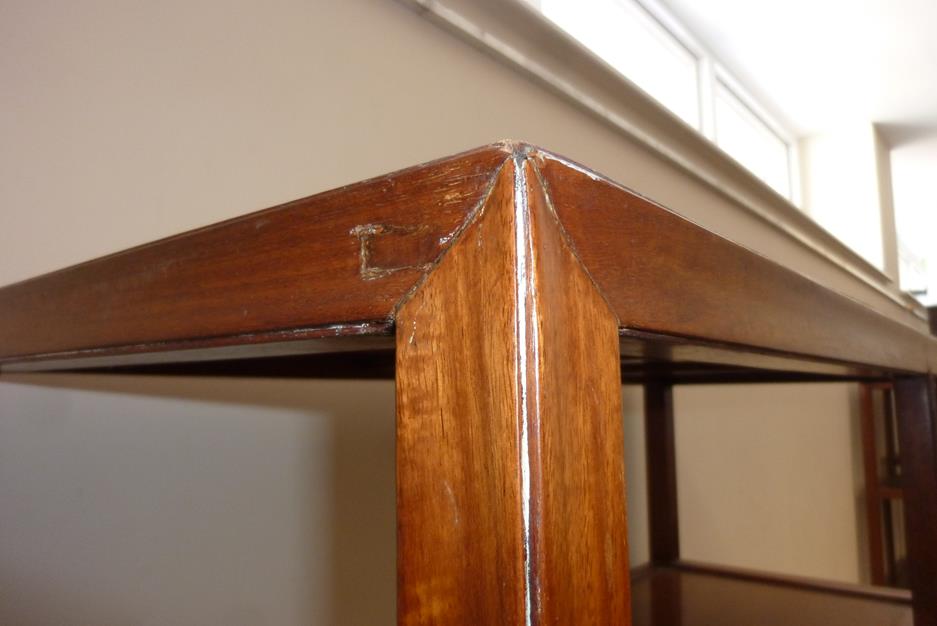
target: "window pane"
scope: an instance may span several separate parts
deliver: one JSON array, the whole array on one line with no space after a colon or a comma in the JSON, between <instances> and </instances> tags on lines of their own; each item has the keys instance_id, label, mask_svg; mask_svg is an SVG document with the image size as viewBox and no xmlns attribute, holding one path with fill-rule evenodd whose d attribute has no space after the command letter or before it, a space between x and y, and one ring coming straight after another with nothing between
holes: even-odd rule
<instances>
[{"instance_id":1,"label":"window pane","mask_svg":"<svg viewBox=\"0 0 937 626\"><path fill-rule=\"evenodd\" d=\"M791 194L788 145L779 137L723 84L717 80L715 99L715 122L716 142L721 148L781 194L790 199Z\"/></svg>"},{"instance_id":2,"label":"window pane","mask_svg":"<svg viewBox=\"0 0 937 626\"><path fill-rule=\"evenodd\" d=\"M700 127L697 59L651 16L633 2L618 0L542 0L539 4L542 13L594 52L622 74L696 129Z\"/></svg>"}]
</instances>

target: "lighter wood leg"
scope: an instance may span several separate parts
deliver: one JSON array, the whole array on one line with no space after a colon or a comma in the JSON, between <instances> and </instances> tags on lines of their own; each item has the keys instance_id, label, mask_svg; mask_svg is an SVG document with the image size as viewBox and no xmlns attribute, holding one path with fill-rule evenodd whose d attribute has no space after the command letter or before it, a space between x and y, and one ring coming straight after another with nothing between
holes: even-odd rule
<instances>
[{"instance_id":1,"label":"lighter wood leg","mask_svg":"<svg viewBox=\"0 0 937 626\"><path fill-rule=\"evenodd\" d=\"M397 315L397 374L398 623L402 625L489 626L554 624L607 626L631 623L626 530L624 459L617 321L569 248L529 165L521 158L504 167L483 209Z\"/></svg>"}]
</instances>

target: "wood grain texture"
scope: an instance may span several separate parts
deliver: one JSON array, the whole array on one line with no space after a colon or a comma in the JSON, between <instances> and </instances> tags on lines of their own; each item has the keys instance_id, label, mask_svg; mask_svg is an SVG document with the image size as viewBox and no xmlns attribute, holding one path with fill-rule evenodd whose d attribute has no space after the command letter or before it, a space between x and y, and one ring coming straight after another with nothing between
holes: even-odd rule
<instances>
[{"instance_id":1,"label":"wood grain texture","mask_svg":"<svg viewBox=\"0 0 937 626\"><path fill-rule=\"evenodd\" d=\"M492 146L310 197L163 240L0 289L0 360L24 356L62 353L83 357L79 351L112 348L135 354L194 340L243 343L266 333L271 341L303 338L304 331L325 325L390 319L398 302L440 255L490 187L495 171L511 153L505 146Z\"/></svg>"},{"instance_id":2,"label":"wood grain texture","mask_svg":"<svg viewBox=\"0 0 937 626\"><path fill-rule=\"evenodd\" d=\"M563 159L540 150L534 157L555 209L581 261L602 290L624 328L727 343L742 346L911 371L927 371L929 361L937 365L937 343L920 332L885 317L759 255L698 226L639 195Z\"/></svg>"},{"instance_id":3,"label":"wood grain texture","mask_svg":"<svg viewBox=\"0 0 937 626\"><path fill-rule=\"evenodd\" d=\"M685 220L646 199L560 157L522 143L504 142L179 235L0 289L0 368L31 359L36 370L43 359L72 360L120 356L105 365L142 365L154 353L184 353L192 348L235 347L319 339L333 332L337 337L378 334L393 321L396 309L456 238L488 192L498 168L513 155L534 161L566 237L622 324L622 349L646 350L649 362L669 342L662 360L762 367L778 371L828 373L850 379L883 377L895 372L924 372L937 369L937 340L887 318ZM264 352L247 349L235 358L251 358Z\"/></svg>"},{"instance_id":4,"label":"wood grain texture","mask_svg":"<svg viewBox=\"0 0 937 626\"><path fill-rule=\"evenodd\" d=\"M934 378L930 376L897 379L894 385L904 496L906 536L915 626L937 626L937 525L937 424L937 392Z\"/></svg>"},{"instance_id":5,"label":"wood grain texture","mask_svg":"<svg viewBox=\"0 0 937 626\"><path fill-rule=\"evenodd\" d=\"M616 319L568 249L525 162L520 161L503 170L485 208L397 315L398 506L398 623L403 625L628 624L630 614L627 558L623 440Z\"/></svg>"}]
</instances>

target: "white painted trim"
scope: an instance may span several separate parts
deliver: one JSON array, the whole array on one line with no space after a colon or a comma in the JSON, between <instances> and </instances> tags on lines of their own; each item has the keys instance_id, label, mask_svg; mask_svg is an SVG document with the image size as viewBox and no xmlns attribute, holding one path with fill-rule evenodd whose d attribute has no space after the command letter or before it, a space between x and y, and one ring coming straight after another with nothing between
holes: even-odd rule
<instances>
[{"instance_id":1,"label":"white painted trim","mask_svg":"<svg viewBox=\"0 0 937 626\"><path fill-rule=\"evenodd\" d=\"M709 140L715 143L716 135L715 112L715 74L712 60L707 57L700 57L698 70L699 78L699 91L701 126L701 133Z\"/></svg>"}]
</instances>

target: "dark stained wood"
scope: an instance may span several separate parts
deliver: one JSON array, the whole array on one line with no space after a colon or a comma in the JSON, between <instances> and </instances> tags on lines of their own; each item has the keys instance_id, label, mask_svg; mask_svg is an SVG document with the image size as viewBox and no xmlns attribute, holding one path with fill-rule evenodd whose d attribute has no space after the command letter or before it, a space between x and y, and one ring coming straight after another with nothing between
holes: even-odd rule
<instances>
[{"instance_id":1,"label":"dark stained wood","mask_svg":"<svg viewBox=\"0 0 937 626\"><path fill-rule=\"evenodd\" d=\"M150 353L143 363L134 355L117 355L76 359L55 359L17 362L4 367L3 372L72 372L126 374L165 374L169 375L286 378L394 378L393 343L388 344L377 335L359 344L347 337L333 343L322 340L242 346L229 350L209 349ZM664 383L676 385L862 381L867 378L725 366L708 363L640 362L629 360L622 362L622 384ZM303 351L295 353L273 349L287 347Z\"/></svg>"},{"instance_id":2,"label":"dark stained wood","mask_svg":"<svg viewBox=\"0 0 937 626\"><path fill-rule=\"evenodd\" d=\"M651 587L652 611L653 624L684 624L684 602L682 590L683 582L682 577L668 577L652 576L648 581Z\"/></svg>"},{"instance_id":3,"label":"dark stained wood","mask_svg":"<svg viewBox=\"0 0 937 626\"><path fill-rule=\"evenodd\" d=\"M394 349L303 354L280 356L217 360L201 360L112 367L92 367L75 370L64 370L78 373L99 374L191 376L314 379L378 379L393 380L395 375L395 363Z\"/></svg>"},{"instance_id":4,"label":"dark stained wood","mask_svg":"<svg viewBox=\"0 0 937 626\"><path fill-rule=\"evenodd\" d=\"M937 343L913 329L878 314L744 248L687 221L643 197L545 151L533 154L551 201L580 258L618 316L624 328L738 345L901 370L928 371L928 359L937 356Z\"/></svg>"},{"instance_id":5,"label":"dark stained wood","mask_svg":"<svg viewBox=\"0 0 937 626\"><path fill-rule=\"evenodd\" d=\"M165 343L193 341L249 343L253 334L290 334L300 340L305 330L325 325L391 319L396 305L446 248L489 189L495 172L511 153L505 146L493 146L328 192L156 242L0 289L0 360L29 355L83 356L75 351L113 349L120 352L160 351Z\"/></svg>"},{"instance_id":6,"label":"dark stained wood","mask_svg":"<svg viewBox=\"0 0 937 626\"><path fill-rule=\"evenodd\" d=\"M904 570L898 557L898 546L904 544L902 528L896 528L893 522L893 501L904 499L904 493L897 444L893 386L891 382L860 384L860 415L863 451L866 519L870 561L870 576L872 584L881 585L907 586L907 581L903 579Z\"/></svg>"},{"instance_id":7,"label":"dark stained wood","mask_svg":"<svg viewBox=\"0 0 937 626\"><path fill-rule=\"evenodd\" d=\"M345 325L306 329L300 332L268 333L248 336L224 337L131 346L114 349L90 350L58 355L54 358L33 358L11 361L2 365L3 372L78 371L108 368L129 372L135 368L170 369L176 366L194 368L194 363L224 361L246 363L250 361L308 355L342 353L366 353L393 349L393 325L387 322Z\"/></svg>"},{"instance_id":8,"label":"dark stained wood","mask_svg":"<svg viewBox=\"0 0 937 626\"><path fill-rule=\"evenodd\" d=\"M864 381L878 379L838 375L828 375L805 372L788 372L765 369L726 366L709 363L679 362L654 362L623 360L622 365L622 384L640 384L657 383L674 385L745 384L825 382Z\"/></svg>"},{"instance_id":9,"label":"dark stained wood","mask_svg":"<svg viewBox=\"0 0 937 626\"><path fill-rule=\"evenodd\" d=\"M144 352L162 350L167 342L206 341L281 341L284 333L302 333L317 326L393 318L393 308L451 242L487 190L494 173L512 152L532 154L550 187L551 199L584 262L627 327L781 352L902 369L920 369L931 344L918 341L920 334L875 314L694 225L636 195L545 152L522 145L501 144L317 196L130 250L0 290L0 359L34 355L84 356L83 350ZM694 303L692 310L681 305L690 298Z\"/></svg>"},{"instance_id":10,"label":"dark stained wood","mask_svg":"<svg viewBox=\"0 0 937 626\"><path fill-rule=\"evenodd\" d=\"M929 375L898 379L894 385L902 466L902 479L905 492L904 506L911 585L915 615L915 626L937 626L937 440L937 400L935 396L935 379Z\"/></svg>"},{"instance_id":11,"label":"dark stained wood","mask_svg":"<svg viewBox=\"0 0 937 626\"><path fill-rule=\"evenodd\" d=\"M43 368L39 359L123 358L93 366L139 365L148 359L143 355L225 346L244 346L318 338L327 328L358 328L361 335L394 322L395 310L455 240L487 194L497 171L510 157L535 163L551 204L577 255L622 323L622 349L658 351L664 338L672 346L663 359L836 375L846 379L875 378L895 372L937 370L937 340L875 313L667 211L644 198L555 155L525 144L505 142L325 193L170 238L0 289L0 363L5 371L28 359L33 370ZM259 355L247 350L239 359Z\"/></svg>"},{"instance_id":12,"label":"dark stained wood","mask_svg":"<svg viewBox=\"0 0 937 626\"><path fill-rule=\"evenodd\" d=\"M284 378L394 379L393 343L388 344L375 335L369 341L358 344L348 338L332 343L319 340L302 342L291 347L309 352L278 354L274 347L286 347L282 343L240 347L232 350L192 350L191 356L179 351L152 354L163 358L141 363L127 359L127 355L77 359L58 359L21 362L9 365L4 372L68 372L89 373ZM870 379L799 372L793 372L725 366L706 363L642 362L627 360L622 363L622 384L660 383L673 385L744 384L862 381ZM888 495L896 491L884 485L880 494ZM341 352L328 352L329 345Z\"/></svg>"},{"instance_id":13,"label":"dark stained wood","mask_svg":"<svg viewBox=\"0 0 937 626\"><path fill-rule=\"evenodd\" d=\"M911 596L910 591L884 587L824 580L800 576L791 575L685 560L669 565L685 572L699 573L736 579L821 592L833 595L841 595L873 599L891 603L910 604Z\"/></svg>"},{"instance_id":14,"label":"dark stained wood","mask_svg":"<svg viewBox=\"0 0 937 626\"><path fill-rule=\"evenodd\" d=\"M779 373L798 373L823 377L835 377L843 380L882 379L891 376L879 368L820 359L709 340L705 340L620 328L620 347L623 360L640 362L709 364L715 366L726 366L730 369L747 368Z\"/></svg>"},{"instance_id":15,"label":"dark stained wood","mask_svg":"<svg viewBox=\"0 0 937 626\"><path fill-rule=\"evenodd\" d=\"M904 495L902 487L887 484L883 484L878 490L880 497L889 500L896 500L903 499Z\"/></svg>"},{"instance_id":16,"label":"dark stained wood","mask_svg":"<svg viewBox=\"0 0 937 626\"><path fill-rule=\"evenodd\" d=\"M398 623L404 625L491 626L507 624L629 624L630 604L626 531L623 437L616 320L568 248L527 165L520 163L504 170L481 213L404 306L397 317L398 505Z\"/></svg>"},{"instance_id":17,"label":"dark stained wood","mask_svg":"<svg viewBox=\"0 0 937 626\"><path fill-rule=\"evenodd\" d=\"M897 442L898 437L895 401L893 384L889 382L872 386L883 393L884 412L885 475L879 479L878 491L882 499L882 512L884 543L884 555L886 566L888 584L900 587L909 587L907 560L898 556L899 544L906 544L904 526L895 527L894 502L905 498L900 458Z\"/></svg>"},{"instance_id":18,"label":"dark stained wood","mask_svg":"<svg viewBox=\"0 0 937 626\"><path fill-rule=\"evenodd\" d=\"M677 561L680 556L674 414L673 407L673 390L670 384L652 381L644 386L645 431L648 496L648 509L650 556L652 562L657 564Z\"/></svg>"},{"instance_id":19,"label":"dark stained wood","mask_svg":"<svg viewBox=\"0 0 937 626\"><path fill-rule=\"evenodd\" d=\"M869 550L870 573L871 583L878 585L886 585L887 576L885 564L883 519L881 497L879 487L878 455L876 444L873 388L868 385L860 385L860 416L862 436L866 518Z\"/></svg>"},{"instance_id":20,"label":"dark stained wood","mask_svg":"<svg viewBox=\"0 0 937 626\"><path fill-rule=\"evenodd\" d=\"M794 577L763 575L732 569L688 564L684 565L656 567L633 580L634 626L791 626L912 626L912 617L909 594L903 591L847 585L833 585Z\"/></svg>"}]
</instances>

